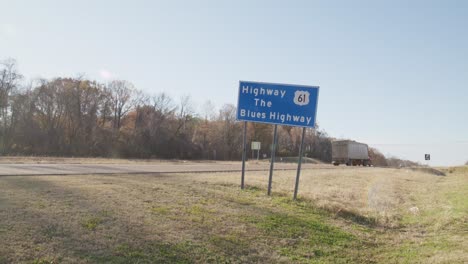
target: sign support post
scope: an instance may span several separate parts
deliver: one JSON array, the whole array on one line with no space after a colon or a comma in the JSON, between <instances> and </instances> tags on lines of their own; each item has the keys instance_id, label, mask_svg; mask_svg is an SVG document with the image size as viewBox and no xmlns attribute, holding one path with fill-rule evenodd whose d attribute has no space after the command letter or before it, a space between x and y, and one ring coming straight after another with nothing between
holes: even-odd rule
<instances>
[{"instance_id":1,"label":"sign support post","mask_svg":"<svg viewBox=\"0 0 468 264\"><path fill-rule=\"evenodd\" d=\"M303 153L303 147L305 135L306 129L304 126L302 133L302 136L300 148L299 155L298 166L295 185L294 195L293 199L296 200L298 191L299 183L301 168L302 159Z\"/></svg>"},{"instance_id":2,"label":"sign support post","mask_svg":"<svg viewBox=\"0 0 468 264\"><path fill-rule=\"evenodd\" d=\"M272 183L273 172L274 166L275 156L277 141L277 126L276 123L274 127L273 144L271 152L271 159L269 175L268 190L268 195L271 195Z\"/></svg>"},{"instance_id":3,"label":"sign support post","mask_svg":"<svg viewBox=\"0 0 468 264\"><path fill-rule=\"evenodd\" d=\"M245 168L246 150L246 141L247 125L247 121L244 121L243 136L243 144L242 161L242 165L241 182L241 189L244 189Z\"/></svg>"}]
</instances>

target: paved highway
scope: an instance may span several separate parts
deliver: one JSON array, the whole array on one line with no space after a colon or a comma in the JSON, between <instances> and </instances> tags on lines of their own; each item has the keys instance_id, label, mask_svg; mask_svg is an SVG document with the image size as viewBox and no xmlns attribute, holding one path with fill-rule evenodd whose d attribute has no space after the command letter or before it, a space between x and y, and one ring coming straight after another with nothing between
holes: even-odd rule
<instances>
[{"instance_id":1,"label":"paved highway","mask_svg":"<svg viewBox=\"0 0 468 264\"><path fill-rule=\"evenodd\" d=\"M150 173L175 173L198 172L233 172L241 170L241 162L237 163L172 163L150 164L61 164L0 164L0 176L29 175L70 175L93 174L127 174ZM258 171L269 170L269 163L260 163L258 164L246 164L246 170L253 171ZM293 170L297 169L297 164L275 163L275 170ZM309 169L313 167L317 168L317 165L303 164L302 169Z\"/></svg>"}]
</instances>

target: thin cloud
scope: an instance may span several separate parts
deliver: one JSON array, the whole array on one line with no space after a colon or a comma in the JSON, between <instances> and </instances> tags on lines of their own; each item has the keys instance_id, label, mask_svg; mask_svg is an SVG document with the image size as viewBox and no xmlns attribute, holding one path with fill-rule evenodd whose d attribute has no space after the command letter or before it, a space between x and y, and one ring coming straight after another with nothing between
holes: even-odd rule
<instances>
[{"instance_id":1,"label":"thin cloud","mask_svg":"<svg viewBox=\"0 0 468 264\"><path fill-rule=\"evenodd\" d=\"M99 74L102 79L107 80L113 79L115 77L115 73L114 75L111 71L104 69L103 69L99 71Z\"/></svg>"},{"instance_id":2,"label":"thin cloud","mask_svg":"<svg viewBox=\"0 0 468 264\"><path fill-rule=\"evenodd\" d=\"M11 24L0 24L0 35L7 36L13 36L17 34L18 30L18 29L15 25Z\"/></svg>"}]
</instances>

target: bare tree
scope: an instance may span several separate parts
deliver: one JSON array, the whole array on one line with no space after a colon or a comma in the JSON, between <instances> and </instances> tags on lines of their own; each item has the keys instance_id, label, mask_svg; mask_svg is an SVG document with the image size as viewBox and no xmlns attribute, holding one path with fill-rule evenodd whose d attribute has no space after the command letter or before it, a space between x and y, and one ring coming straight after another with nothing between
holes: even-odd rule
<instances>
[{"instance_id":1,"label":"bare tree","mask_svg":"<svg viewBox=\"0 0 468 264\"><path fill-rule=\"evenodd\" d=\"M201 113L203 118L207 121L214 119L215 117L216 108L214 104L209 100L207 100L202 107L202 113Z\"/></svg>"},{"instance_id":2,"label":"bare tree","mask_svg":"<svg viewBox=\"0 0 468 264\"><path fill-rule=\"evenodd\" d=\"M12 59L8 59L0 62L0 109L5 110L9 105L9 98L14 90L18 87L18 82L22 79L22 75L18 73L16 66L16 61Z\"/></svg>"},{"instance_id":3,"label":"bare tree","mask_svg":"<svg viewBox=\"0 0 468 264\"><path fill-rule=\"evenodd\" d=\"M223 159L228 160L238 158L240 155L242 135L241 130L241 123L236 122L236 107L231 104L225 104L219 112L219 115L216 121L216 128L213 132L217 133L211 137L215 142L217 152L222 154Z\"/></svg>"},{"instance_id":4,"label":"bare tree","mask_svg":"<svg viewBox=\"0 0 468 264\"><path fill-rule=\"evenodd\" d=\"M122 117L128 113L135 105L135 96L137 92L133 84L127 81L119 80L115 80L110 83L108 88L110 92L112 102L113 118L113 127L115 130L119 130L121 126Z\"/></svg>"},{"instance_id":5,"label":"bare tree","mask_svg":"<svg viewBox=\"0 0 468 264\"><path fill-rule=\"evenodd\" d=\"M193 117L194 113L194 107L190 97L191 96L185 95L180 98L180 101L177 113L177 117L179 124L174 134L177 135L180 133L185 133L187 120L188 121Z\"/></svg>"},{"instance_id":6,"label":"bare tree","mask_svg":"<svg viewBox=\"0 0 468 264\"><path fill-rule=\"evenodd\" d=\"M155 111L159 112L162 116L167 116L173 114L177 108L171 98L165 93L161 93L157 95L152 97L152 103L155 110Z\"/></svg>"},{"instance_id":7,"label":"bare tree","mask_svg":"<svg viewBox=\"0 0 468 264\"><path fill-rule=\"evenodd\" d=\"M210 120L213 120L215 117L214 110L215 112L215 107L212 102L208 99L202 107L202 114L203 120L199 123L194 132L193 136L192 141L199 145L201 148L202 155L201 159L209 159L210 155L209 149L210 145L209 134L211 129L212 129Z\"/></svg>"},{"instance_id":8,"label":"bare tree","mask_svg":"<svg viewBox=\"0 0 468 264\"><path fill-rule=\"evenodd\" d=\"M16 61L12 59L8 59L0 62L0 152L4 152L9 137L8 132L10 121L9 115L10 113L10 103L12 94L18 86L22 76L17 70L16 65Z\"/></svg>"}]
</instances>

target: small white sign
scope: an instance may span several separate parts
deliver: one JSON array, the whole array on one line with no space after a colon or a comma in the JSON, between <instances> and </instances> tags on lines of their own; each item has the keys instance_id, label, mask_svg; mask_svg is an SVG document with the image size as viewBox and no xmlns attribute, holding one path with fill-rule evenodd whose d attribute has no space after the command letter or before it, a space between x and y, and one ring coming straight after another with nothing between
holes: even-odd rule
<instances>
[{"instance_id":1,"label":"small white sign","mask_svg":"<svg viewBox=\"0 0 468 264\"><path fill-rule=\"evenodd\" d=\"M254 150L260 150L261 148L261 143L259 142L252 141L251 144L251 149Z\"/></svg>"}]
</instances>

